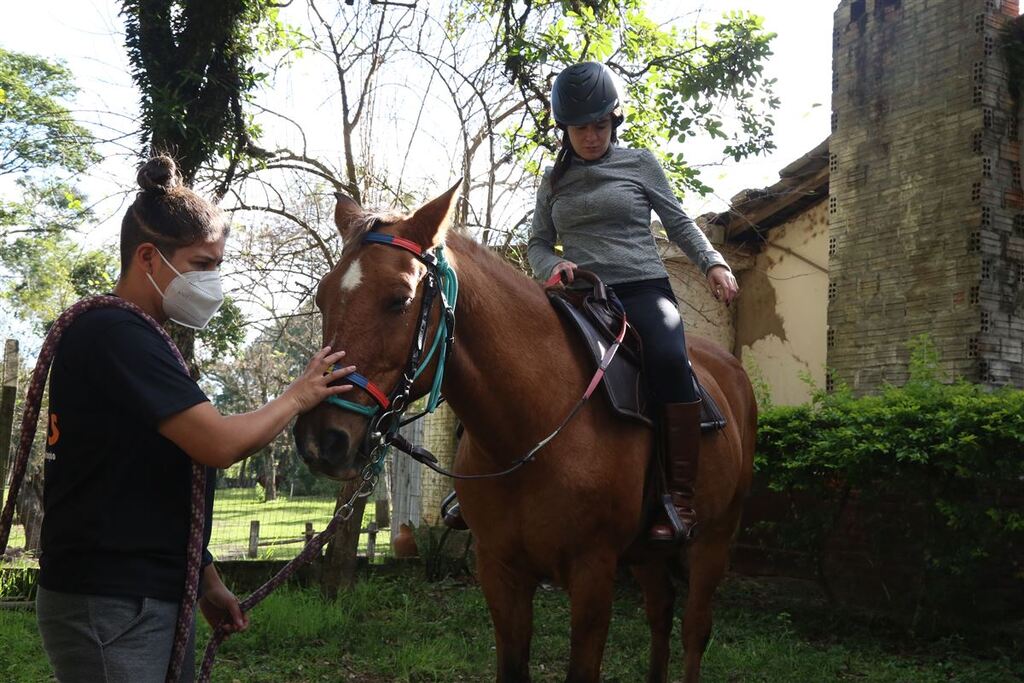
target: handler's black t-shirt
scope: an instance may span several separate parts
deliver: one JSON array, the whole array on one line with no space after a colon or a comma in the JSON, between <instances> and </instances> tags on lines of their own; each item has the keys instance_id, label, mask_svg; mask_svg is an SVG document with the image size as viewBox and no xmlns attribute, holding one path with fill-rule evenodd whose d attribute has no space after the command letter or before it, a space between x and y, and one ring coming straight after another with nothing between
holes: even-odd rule
<instances>
[{"instance_id":1,"label":"handler's black t-shirt","mask_svg":"<svg viewBox=\"0 0 1024 683\"><path fill-rule=\"evenodd\" d=\"M50 590L73 593L180 600L183 591L190 506L191 461L183 451L156 431L160 421L208 399L193 379L186 375L165 340L144 319L125 309L107 308L84 313L67 328L58 346L50 377L50 408L45 473L40 584ZM210 536L215 470L207 470L205 546Z\"/></svg>"}]
</instances>

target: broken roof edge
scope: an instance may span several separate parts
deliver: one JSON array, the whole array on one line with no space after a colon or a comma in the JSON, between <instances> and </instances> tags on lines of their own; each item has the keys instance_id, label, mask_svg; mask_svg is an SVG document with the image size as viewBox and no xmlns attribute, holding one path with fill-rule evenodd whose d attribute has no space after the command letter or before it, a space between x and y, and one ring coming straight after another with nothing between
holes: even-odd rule
<instances>
[{"instance_id":1,"label":"broken roof edge","mask_svg":"<svg viewBox=\"0 0 1024 683\"><path fill-rule=\"evenodd\" d=\"M701 216L705 225L719 225L724 226L727 240L747 241L784 222L793 215L817 203L827 197L829 178L829 136L811 150L786 166L779 171L780 180L770 187L745 189L732 198L729 209L725 212Z\"/></svg>"}]
</instances>

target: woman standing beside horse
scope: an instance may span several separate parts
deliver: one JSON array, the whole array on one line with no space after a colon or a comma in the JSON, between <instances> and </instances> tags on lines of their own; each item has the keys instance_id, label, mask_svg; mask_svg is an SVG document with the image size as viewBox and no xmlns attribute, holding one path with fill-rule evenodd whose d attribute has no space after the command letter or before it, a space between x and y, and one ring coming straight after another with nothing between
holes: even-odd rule
<instances>
[{"instance_id":1,"label":"woman standing beside horse","mask_svg":"<svg viewBox=\"0 0 1024 683\"><path fill-rule=\"evenodd\" d=\"M227 467L264 447L298 414L311 409L328 396L348 391L351 385L328 386L353 371L347 367L325 375L323 369L343 356L324 348L314 355L304 374L276 398L254 412L222 417L184 367L176 348L158 326L169 319L196 330L204 328L222 303L219 272L228 230L223 213L180 183L173 160L165 156L152 159L137 173L141 190L123 218L121 230L121 273L112 297L81 301L55 322L58 334L51 378L37 618L43 644L58 681L158 682L168 673L189 558L191 460L211 468ZM210 536L214 475L207 471L206 510L198 605L212 627L226 621L234 631L248 625L236 598L222 583L205 548ZM195 653L186 646L179 681L191 681ZM183 625L185 637L195 624Z\"/></svg>"}]
</instances>

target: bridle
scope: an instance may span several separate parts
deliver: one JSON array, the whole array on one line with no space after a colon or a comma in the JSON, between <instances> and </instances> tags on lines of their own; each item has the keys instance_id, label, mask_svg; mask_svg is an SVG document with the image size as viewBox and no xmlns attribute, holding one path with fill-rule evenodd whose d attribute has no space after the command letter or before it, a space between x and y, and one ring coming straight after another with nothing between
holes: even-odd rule
<instances>
[{"instance_id":1,"label":"bridle","mask_svg":"<svg viewBox=\"0 0 1024 683\"><path fill-rule=\"evenodd\" d=\"M441 390L446 364L454 344L455 313L458 291L458 278L445 257L443 244L433 247L425 247L409 239L383 233L371 232L362 237L362 244L378 244L402 249L409 252L428 269L424 277L421 304L414 335L403 372L390 392L386 393L374 382L360 373L351 373L343 380L360 388L373 399L375 405L366 405L331 396L326 401L340 408L365 416L368 420L362 451L370 457L375 469L379 469L389 446L397 435L404 415L409 406L412 386L436 356L437 362L425 412L433 412L442 400ZM429 322L435 299L439 302L440 315L436 333L425 355Z\"/></svg>"}]
</instances>

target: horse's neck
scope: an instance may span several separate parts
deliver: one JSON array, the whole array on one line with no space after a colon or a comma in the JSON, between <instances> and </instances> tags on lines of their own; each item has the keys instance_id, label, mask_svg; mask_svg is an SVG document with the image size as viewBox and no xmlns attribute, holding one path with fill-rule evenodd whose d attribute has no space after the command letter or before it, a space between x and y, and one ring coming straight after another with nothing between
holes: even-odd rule
<instances>
[{"instance_id":1,"label":"horse's neck","mask_svg":"<svg viewBox=\"0 0 1024 683\"><path fill-rule=\"evenodd\" d=\"M460 290L456 315L456 341L443 388L445 396L471 435L489 451L516 449L521 443L534 442L546 435L583 391L585 382L583 361L571 353L564 331L541 288L509 265L484 252L482 248L460 235L449 241L460 283ZM522 453L507 452L510 459Z\"/></svg>"}]
</instances>

